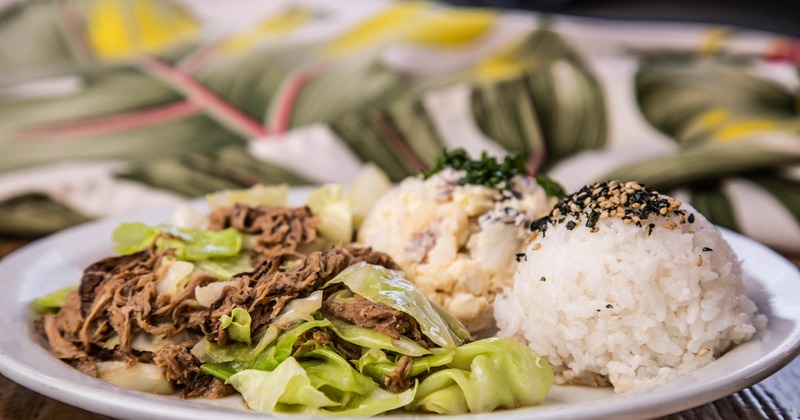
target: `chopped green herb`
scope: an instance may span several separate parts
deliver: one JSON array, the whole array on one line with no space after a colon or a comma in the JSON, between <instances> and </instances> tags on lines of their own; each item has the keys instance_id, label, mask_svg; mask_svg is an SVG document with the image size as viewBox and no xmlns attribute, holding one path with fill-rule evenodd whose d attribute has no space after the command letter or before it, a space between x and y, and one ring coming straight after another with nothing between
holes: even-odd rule
<instances>
[{"instance_id":1,"label":"chopped green herb","mask_svg":"<svg viewBox=\"0 0 800 420\"><path fill-rule=\"evenodd\" d=\"M484 151L479 160L473 160L464 149L460 148L450 151L445 150L435 158L435 166L424 174L426 179L448 167L467 172L459 181L459 185L482 185L494 188L505 188L509 179L515 175L527 175L528 173L524 157L517 153L512 153L506 156L500 164L495 157L490 156Z\"/></svg>"},{"instance_id":2,"label":"chopped green herb","mask_svg":"<svg viewBox=\"0 0 800 420\"><path fill-rule=\"evenodd\" d=\"M546 280L546 279L543 275L540 279L541 282L545 282Z\"/></svg>"},{"instance_id":3,"label":"chopped green herb","mask_svg":"<svg viewBox=\"0 0 800 420\"><path fill-rule=\"evenodd\" d=\"M560 200L566 199L566 194L562 186L554 180L546 175L542 174L537 174L536 179L537 183L543 188L548 196L555 197Z\"/></svg>"}]
</instances>

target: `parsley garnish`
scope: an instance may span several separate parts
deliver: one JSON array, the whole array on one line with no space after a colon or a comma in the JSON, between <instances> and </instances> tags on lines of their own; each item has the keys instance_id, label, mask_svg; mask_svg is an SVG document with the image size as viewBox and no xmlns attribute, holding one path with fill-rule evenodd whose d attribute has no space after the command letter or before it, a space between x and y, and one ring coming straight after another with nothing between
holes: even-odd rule
<instances>
[{"instance_id":1,"label":"parsley garnish","mask_svg":"<svg viewBox=\"0 0 800 420\"><path fill-rule=\"evenodd\" d=\"M473 160L464 149L459 148L451 151L444 150L435 160L435 166L424 174L426 179L448 167L467 172L459 181L459 185L482 185L494 188L505 188L505 183L515 175L527 175L528 173L524 157L515 152L506 156L501 163L484 151L479 160Z\"/></svg>"},{"instance_id":2,"label":"parsley garnish","mask_svg":"<svg viewBox=\"0 0 800 420\"><path fill-rule=\"evenodd\" d=\"M562 186L555 181L551 178L546 175L542 174L537 174L536 179L537 183L542 187L547 195L562 200L566 198L566 194Z\"/></svg>"}]
</instances>

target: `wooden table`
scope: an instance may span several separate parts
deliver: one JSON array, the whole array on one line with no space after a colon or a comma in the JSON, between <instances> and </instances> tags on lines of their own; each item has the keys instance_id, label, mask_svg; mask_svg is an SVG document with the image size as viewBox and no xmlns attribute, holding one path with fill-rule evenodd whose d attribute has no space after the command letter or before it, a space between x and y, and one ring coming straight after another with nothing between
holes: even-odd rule
<instances>
[{"instance_id":1,"label":"wooden table","mask_svg":"<svg viewBox=\"0 0 800 420\"><path fill-rule=\"evenodd\" d=\"M800 357L767 379L753 386L732 395L702 406L671 415L665 418L674 420L691 419L717 419L721 420L740 419L800 419ZM0 375L0 419L73 419L90 420L107 419L105 417L76 408L39 394L18 385ZM4 256L16 248L24 244L23 240L0 239L0 256ZM789 257L800 268L800 256Z\"/></svg>"}]
</instances>

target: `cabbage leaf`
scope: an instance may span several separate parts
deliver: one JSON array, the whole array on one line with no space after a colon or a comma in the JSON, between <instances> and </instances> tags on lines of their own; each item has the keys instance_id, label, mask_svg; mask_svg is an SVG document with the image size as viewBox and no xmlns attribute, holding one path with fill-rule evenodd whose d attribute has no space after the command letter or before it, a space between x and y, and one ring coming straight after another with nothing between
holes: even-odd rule
<instances>
[{"instance_id":1,"label":"cabbage leaf","mask_svg":"<svg viewBox=\"0 0 800 420\"><path fill-rule=\"evenodd\" d=\"M191 353L200 361L204 363L221 363L232 362L232 366L236 367L239 370L248 368L257 361L260 356L274 343L280 333L278 329L272 326L261 330L254 336L258 341L255 345L238 342L229 343L224 345L220 345L210 342L204 338L201 340L192 348Z\"/></svg>"},{"instance_id":2,"label":"cabbage leaf","mask_svg":"<svg viewBox=\"0 0 800 420\"><path fill-rule=\"evenodd\" d=\"M57 290L39 298L33 300L30 304L31 309L38 314L43 314L49 312L57 312L63 305L68 295L77 289L77 286L68 286Z\"/></svg>"},{"instance_id":3,"label":"cabbage leaf","mask_svg":"<svg viewBox=\"0 0 800 420\"><path fill-rule=\"evenodd\" d=\"M237 190L224 190L206 195L206 201L211 209L216 209L226 207L231 207L236 204L240 204L249 206L264 205L282 206L286 204L288 195L289 187L287 184L270 185L256 184L250 188Z\"/></svg>"},{"instance_id":4,"label":"cabbage leaf","mask_svg":"<svg viewBox=\"0 0 800 420\"><path fill-rule=\"evenodd\" d=\"M122 223L112 234L112 238L115 243L114 250L118 253L124 255L132 254L145 249L155 242L158 251L173 248L177 258L186 261L197 261L220 257L234 257L238 255L242 247L243 238L234 228L217 231L198 229L182 229L167 225L151 227L139 222L134 223Z\"/></svg>"},{"instance_id":5,"label":"cabbage leaf","mask_svg":"<svg viewBox=\"0 0 800 420\"><path fill-rule=\"evenodd\" d=\"M419 323L421 331L434 343L444 348L454 349L464 341L469 335L468 331L455 318L442 316L439 309L426 298L412 283L407 280L401 272L362 262L348 267L333 279L326 283L323 287L342 283L355 293L374 303L380 303L410 315Z\"/></svg>"},{"instance_id":6,"label":"cabbage leaf","mask_svg":"<svg viewBox=\"0 0 800 420\"><path fill-rule=\"evenodd\" d=\"M554 381L554 374L548 363L528 347L510 338L491 338L463 345L454 352L452 361L446 367L431 374L420 382L414 400L406 409L411 410L422 410L445 414L458 414L468 412L487 412L499 408L512 408L537 404L545 398Z\"/></svg>"},{"instance_id":7,"label":"cabbage leaf","mask_svg":"<svg viewBox=\"0 0 800 420\"><path fill-rule=\"evenodd\" d=\"M234 387L242 396L249 407L255 411L266 412L297 412L296 407L291 406L302 406L305 413L307 409L314 409L338 405L322 392L313 387L307 373L295 359L291 357L285 360L272 371L247 369L230 376L226 382Z\"/></svg>"},{"instance_id":8,"label":"cabbage leaf","mask_svg":"<svg viewBox=\"0 0 800 420\"><path fill-rule=\"evenodd\" d=\"M353 234L353 214L351 205L347 200L342 197L342 186L337 184L325 184L310 193L307 200L307 204L314 215L318 217L320 221L316 228L322 236L334 244L346 245L351 242Z\"/></svg>"},{"instance_id":9,"label":"cabbage leaf","mask_svg":"<svg viewBox=\"0 0 800 420\"><path fill-rule=\"evenodd\" d=\"M250 256L246 253L240 253L234 256L209 258L198 262L197 268L210 274L224 281L229 279L233 276L240 273L253 271L254 267L253 268Z\"/></svg>"},{"instance_id":10,"label":"cabbage leaf","mask_svg":"<svg viewBox=\"0 0 800 420\"><path fill-rule=\"evenodd\" d=\"M378 381L392 373L397 367L397 363L389 358L383 351L376 349L370 349L364 353L360 359L356 361L356 367L358 371ZM452 361L455 351L438 348L430 349L432 354L420 357L414 358L411 371L408 376L413 377L429 371L434 368L446 365Z\"/></svg>"},{"instance_id":11,"label":"cabbage leaf","mask_svg":"<svg viewBox=\"0 0 800 420\"><path fill-rule=\"evenodd\" d=\"M227 329L228 334L231 339L242 343L251 344L251 316L245 309L237 307L233 309L230 316L224 314L220 319L220 329Z\"/></svg>"}]
</instances>

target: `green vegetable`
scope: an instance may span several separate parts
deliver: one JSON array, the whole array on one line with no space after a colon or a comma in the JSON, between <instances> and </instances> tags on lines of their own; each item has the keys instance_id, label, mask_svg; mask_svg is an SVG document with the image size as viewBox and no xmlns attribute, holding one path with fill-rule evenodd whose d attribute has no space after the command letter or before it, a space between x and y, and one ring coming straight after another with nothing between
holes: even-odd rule
<instances>
[{"instance_id":1,"label":"green vegetable","mask_svg":"<svg viewBox=\"0 0 800 420\"><path fill-rule=\"evenodd\" d=\"M267 371L247 369L230 376L226 382L233 386L241 394L251 409L263 412L293 412L308 413L308 409L315 409L338 405L322 392L313 387L307 373L295 359L291 357L285 360L272 371Z\"/></svg>"},{"instance_id":2,"label":"green vegetable","mask_svg":"<svg viewBox=\"0 0 800 420\"><path fill-rule=\"evenodd\" d=\"M181 260L188 261L197 261L222 257L237 257L242 247L242 235L232 228L219 231L213 231L198 229L181 229L165 225L156 227L149 227L142 223L123 223L112 233L112 238L116 244L113 250L125 256L145 249L155 242L156 246L159 251L171 248L175 250L176 257Z\"/></svg>"},{"instance_id":3,"label":"green vegetable","mask_svg":"<svg viewBox=\"0 0 800 420\"><path fill-rule=\"evenodd\" d=\"M175 249L177 258L188 261L196 261L219 257L233 257L239 254L242 244L242 237L235 229L231 228L219 231L213 231L197 229L182 229L167 227L163 233L167 234L158 238L156 242L159 251L170 248Z\"/></svg>"},{"instance_id":4,"label":"green vegetable","mask_svg":"<svg viewBox=\"0 0 800 420\"><path fill-rule=\"evenodd\" d=\"M211 209L215 209L225 207L231 207L237 204L241 204L249 206L262 205L268 205L281 206L286 204L289 188L288 184L270 185L257 184L248 189L236 190L224 190L206 195L206 201Z\"/></svg>"},{"instance_id":5,"label":"green vegetable","mask_svg":"<svg viewBox=\"0 0 800 420\"><path fill-rule=\"evenodd\" d=\"M562 186L554 180L546 175L542 174L538 174L536 177L537 184L539 184L544 190L547 195L562 200L566 198L566 194Z\"/></svg>"},{"instance_id":6,"label":"green vegetable","mask_svg":"<svg viewBox=\"0 0 800 420\"><path fill-rule=\"evenodd\" d=\"M56 313L63 305L68 295L77 289L77 286L68 286L50 293L42 297L33 300L30 304L31 309L38 314L43 314L49 312Z\"/></svg>"},{"instance_id":7,"label":"green vegetable","mask_svg":"<svg viewBox=\"0 0 800 420\"><path fill-rule=\"evenodd\" d=\"M123 223L115 229L112 235L112 240L115 242L114 251L122 255L129 255L140 251L150 246L161 232L160 228L150 227L142 223L136 222L133 223Z\"/></svg>"},{"instance_id":8,"label":"green vegetable","mask_svg":"<svg viewBox=\"0 0 800 420\"><path fill-rule=\"evenodd\" d=\"M545 398L554 381L554 375L548 364L528 347L509 338L493 338L479 341L464 345L456 350L452 361L442 370L436 371L420 382L413 402L406 409L411 410L424 410L444 414L456 414L468 412L485 412L500 408L514 408L525 405L536 405Z\"/></svg>"},{"instance_id":9,"label":"green vegetable","mask_svg":"<svg viewBox=\"0 0 800 420\"><path fill-rule=\"evenodd\" d=\"M220 327L227 330L229 336L232 340L248 344L251 344L251 316L245 309L236 307L232 311L231 316L225 315L220 318Z\"/></svg>"},{"instance_id":10,"label":"green vegetable","mask_svg":"<svg viewBox=\"0 0 800 420\"><path fill-rule=\"evenodd\" d=\"M350 202L342 197L342 186L335 184L325 184L310 193L306 203L314 215L318 217L320 221L317 228L321 235L334 244L338 244L345 245L350 243L353 235L353 213Z\"/></svg>"},{"instance_id":11,"label":"green vegetable","mask_svg":"<svg viewBox=\"0 0 800 420\"><path fill-rule=\"evenodd\" d=\"M335 284L343 283L353 292L374 303L380 303L408 314L417 321L423 334L436 344L444 348L453 349L462 343L469 335L465 327L452 317L442 317L439 311L412 283L405 279L402 273L379 266L364 263L360 263L349 267L327 283L322 287L328 287Z\"/></svg>"},{"instance_id":12,"label":"green vegetable","mask_svg":"<svg viewBox=\"0 0 800 420\"><path fill-rule=\"evenodd\" d=\"M250 408L257 411L277 413L290 413L310 415L372 416L405 406L413 400L414 388L400 393L393 393L383 390L369 378L355 371L350 364L333 350L325 347L306 353L305 360L299 361L290 356L273 371L245 370L230 376L227 382L240 392Z\"/></svg>"},{"instance_id":13,"label":"green vegetable","mask_svg":"<svg viewBox=\"0 0 800 420\"><path fill-rule=\"evenodd\" d=\"M342 397L347 397L346 393L353 393L361 395L366 395L379 386L372 379L356 371L348 361L331 348L321 347L305 353L300 364L309 375L312 384L315 388L329 390L326 394L333 394L338 396L337 400L341 401Z\"/></svg>"},{"instance_id":14,"label":"green vegetable","mask_svg":"<svg viewBox=\"0 0 800 420\"><path fill-rule=\"evenodd\" d=\"M321 308L323 294L321 290L317 290L304 298L297 298L286 304L277 317L272 320L270 324L276 327L285 329L303 321L314 321L313 314Z\"/></svg>"},{"instance_id":15,"label":"green vegetable","mask_svg":"<svg viewBox=\"0 0 800 420\"><path fill-rule=\"evenodd\" d=\"M206 373L226 381L232 376L237 373L237 371L231 362L226 362L222 363L205 363L200 366L201 370Z\"/></svg>"},{"instance_id":16,"label":"green vegetable","mask_svg":"<svg viewBox=\"0 0 800 420\"><path fill-rule=\"evenodd\" d=\"M195 266L199 269L215 276L222 280L228 280L233 276L240 273L253 271L254 267L252 265L250 257L247 253L240 253L239 255L228 257L224 257L210 258L206 260L199 261Z\"/></svg>"},{"instance_id":17,"label":"green vegetable","mask_svg":"<svg viewBox=\"0 0 800 420\"><path fill-rule=\"evenodd\" d=\"M258 340L255 346L240 342L235 342L224 345L220 345L210 342L204 338L197 343L192 349L192 354L202 362L219 363L233 362L233 367L239 367L239 370L252 366L256 361L275 341L280 334L279 330L273 327L269 327L260 331L255 337Z\"/></svg>"},{"instance_id":18,"label":"green vegetable","mask_svg":"<svg viewBox=\"0 0 800 420\"><path fill-rule=\"evenodd\" d=\"M397 363L389 359L383 351L376 349L368 349L356 363L356 370L379 381L384 377L387 376L397 368ZM414 358L410 375L414 377L430 370L436 367L444 366L451 362L454 355L454 351L446 350L439 348L430 349L432 354L425 356Z\"/></svg>"},{"instance_id":19,"label":"green vegetable","mask_svg":"<svg viewBox=\"0 0 800 420\"><path fill-rule=\"evenodd\" d=\"M527 176L528 171L524 157L515 152L506 156L502 163L498 163L496 157L491 157L484 151L479 160L473 160L464 149L459 148L451 151L444 150L435 160L435 166L424 174L426 179L448 167L457 170L462 170L467 173L459 180L459 185L482 185L493 188L505 188L508 180L516 175Z\"/></svg>"},{"instance_id":20,"label":"green vegetable","mask_svg":"<svg viewBox=\"0 0 800 420\"><path fill-rule=\"evenodd\" d=\"M284 361L291 356L294 349L295 342L306 332L314 328L318 328L327 327L331 325L329 321L325 319L302 323L290 328L280 335L274 346L264 353L253 363L251 367L262 370L272 370L278 367Z\"/></svg>"}]
</instances>

